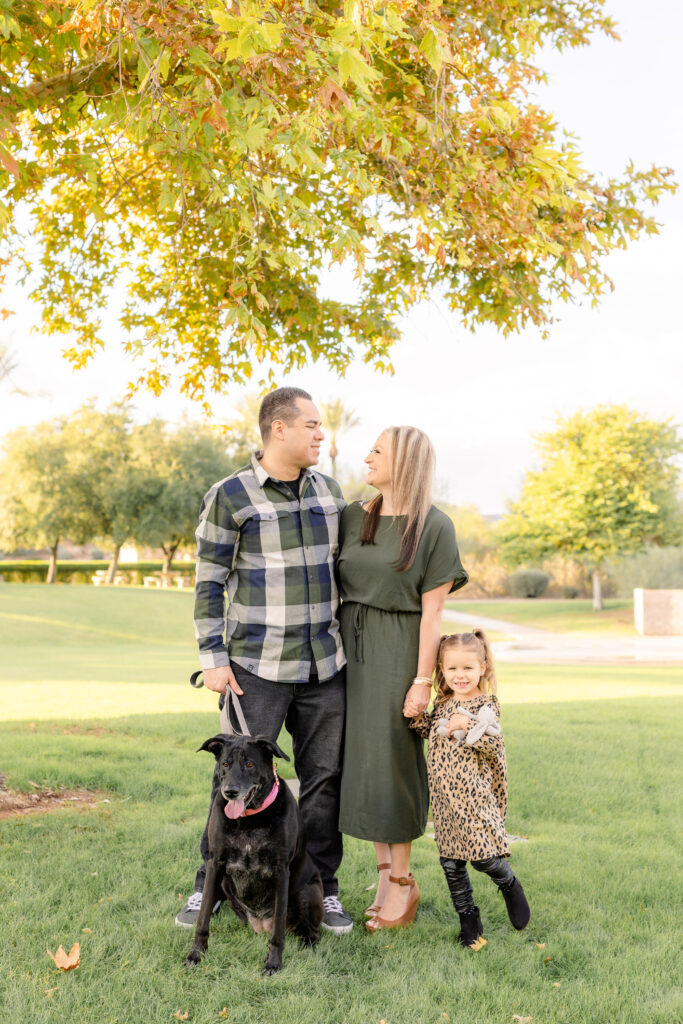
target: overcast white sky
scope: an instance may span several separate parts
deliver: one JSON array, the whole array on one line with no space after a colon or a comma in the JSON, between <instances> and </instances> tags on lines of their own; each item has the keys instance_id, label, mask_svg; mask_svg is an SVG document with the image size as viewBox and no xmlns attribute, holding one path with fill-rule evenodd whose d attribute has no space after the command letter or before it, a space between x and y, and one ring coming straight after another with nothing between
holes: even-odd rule
<instances>
[{"instance_id":1,"label":"overcast white sky","mask_svg":"<svg viewBox=\"0 0 683 1024\"><path fill-rule=\"evenodd\" d=\"M432 302L413 311L403 324L403 338L394 351L395 377L380 376L359 362L341 380L317 366L280 383L299 384L321 400L339 396L361 416L362 424L340 440L340 461L360 473L363 456L385 424L410 422L429 432L437 448L440 492L456 503L475 503L486 513L502 513L508 500L517 496L523 473L533 460L532 434L552 429L556 416L607 402L625 403L646 414L683 423L683 352L680 305L683 282L683 197L666 198L656 211L662 232L612 256L606 266L617 287L595 311L586 306L557 307L559 321L546 341L534 330L504 340L491 328L467 333L454 315ZM607 0L607 10L620 23L621 43L599 38L588 48L562 54L548 53L542 63L551 80L539 97L564 128L578 135L586 167L608 175L620 173L630 158L641 168L654 163L674 167L678 181L683 181L682 87L680 69L680 41L683 36L683 4L678 0ZM130 373L112 327L112 343L86 370L73 372L59 354L64 341L46 338L29 330L38 317L26 302L12 305L12 293L2 301L19 311L0 336L18 352L20 362L14 382L39 397L0 394L0 433L67 413L94 395L102 407L123 395ZM200 410L170 393L159 399L141 395L135 400L139 420L157 416L173 420L186 411L198 418ZM217 419L226 420L240 389L216 403Z\"/></svg>"}]
</instances>

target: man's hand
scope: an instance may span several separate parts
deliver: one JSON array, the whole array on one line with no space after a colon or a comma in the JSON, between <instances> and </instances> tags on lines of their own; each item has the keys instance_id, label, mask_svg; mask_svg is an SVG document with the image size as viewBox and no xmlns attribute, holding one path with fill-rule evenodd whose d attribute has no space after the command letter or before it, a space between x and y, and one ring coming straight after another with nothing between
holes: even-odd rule
<instances>
[{"instance_id":1,"label":"man's hand","mask_svg":"<svg viewBox=\"0 0 683 1024\"><path fill-rule=\"evenodd\" d=\"M220 693L225 693L229 686L236 695L242 695L243 691L236 680L232 670L228 665L210 669L205 669L203 673L203 680L206 687L211 690Z\"/></svg>"},{"instance_id":2,"label":"man's hand","mask_svg":"<svg viewBox=\"0 0 683 1024\"><path fill-rule=\"evenodd\" d=\"M403 711L404 717L414 717L427 709L431 696L431 691L429 687L421 684L413 684L409 689L406 695Z\"/></svg>"}]
</instances>

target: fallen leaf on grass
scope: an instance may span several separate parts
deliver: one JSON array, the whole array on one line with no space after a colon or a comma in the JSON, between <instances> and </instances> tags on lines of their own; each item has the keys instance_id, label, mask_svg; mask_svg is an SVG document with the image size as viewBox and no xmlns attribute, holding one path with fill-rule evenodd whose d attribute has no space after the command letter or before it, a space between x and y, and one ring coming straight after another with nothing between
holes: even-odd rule
<instances>
[{"instance_id":1,"label":"fallen leaf on grass","mask_svg":"<svg viewBox=\"0 0 683 1024\"><path fill-rule=\"evenodd\" d=\"M559 988L561 987L561 983L559 982L554 982L552 987Z\"/></svg>"},{"instance_id":2,"label":"fallen leaf on grass","mask_svg":"<svg viewBox=\"0 0 683 1024\"><path fill-rule=\"evenodd\" d=\"M82 933L88 934L91 935L93 934L92 929L88 928L89 927L85 927L81 929Z\"/></svg>"},{"instance_id":3,"label":"fallen leaf on grass","mask_svg":"<svg viewBox=\"0 0 683 1024\"><path fill-rule=\"evenodd\" d=\"M66 971L76 969L80 963L80 947L79 943L74 943L68 955L60 944L55 954L48 949L46 951L53 961L59 970Z\"/></svg>"},{"instance_id":4,"label":"fallen leaf on grass","mask_svg":"<svg viewBox=\"0 0 683 1024\"><path fill-rule=\"evenodd\" d=\"M54 992L58 991L58 987L54 987L45 991L46 996L51 996Z\"/></svg>"},{"instance_id":5,"label":"fallen leaf on grass","mask_svg":"<svg viewBox=\"0 0 683 1024\"><path fill-rule=\"evenodd\" d=\"M219 1017L223 1017L224 1018L228 1016L228 1014L227 1007L223 1007L223 1008L218 1014Z\"/></svg>"},{"instance_id":6,"label":"fallen leaf on grass","mask_svg":"<svg viewBox=\"0 0 683 1024\"><path fill-rule=\"evenodd\" d=\"M474 942L470 944L469 948L475 951L479 951L487 944L487 940L480 936Z\"/></svg>"},{"instance_id":7,"label":"fallen leaf on grass","mask_svg":"<svg viewBox=\"0 0 683 1024\"><path fill-rule=\"evenodd\" d=\"M543 943L536 942L535 944L537 948L542 949L540 950L545 949L546 945L547 944Z\"/></svg>"},{"instance_id":8,"label":"fallen leaf on grass","mask_svg":"<svg viewBox=\"0 0 683 1024\"><path fill-rule=\"evenodd\" d=\"M543 963L546 964L550 962L554 959L551 955L550 957L548 957L544 958Z\"/></svg>"},{"instance_id":9,"label":"fallen leaf on grass","mask_svg":"<svg viewBox=\"0 0 683 1024\"><path fill-rule=\"evenodd\" d=\"M188 1020L189 1016L189 1015L188 1011L184 1011L186 1012L182 1014L178 1010L174 1015L175 1018L179 1020Z\"/></svg>"},{"instance_id":10,"label":"fallen leaf on grass","mask_svg":"<svg viewBox=\"0 0 683 1024\"><path fill-rule=\"evenodd\" d=\"M522 1016L515 1014L512 1019L518 1021L518 1024L529 1024L532 1020L532 1016Z\"/></svg>"}]
</instances>

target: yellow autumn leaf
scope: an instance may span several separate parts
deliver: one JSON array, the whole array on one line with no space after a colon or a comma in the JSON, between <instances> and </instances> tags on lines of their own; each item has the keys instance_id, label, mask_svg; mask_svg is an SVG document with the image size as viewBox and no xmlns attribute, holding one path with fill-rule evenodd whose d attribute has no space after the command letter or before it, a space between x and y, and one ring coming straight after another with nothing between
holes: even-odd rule
<instances>
[{"instance_id":1,"label":"yellow autumn leaf","mask_svg":"<svg viewBox=\"0 0 683 1024\"><path fill-rule=\"evenodd\" d=\"M61 944L54 955L48 948L46 951L53 961L59 970L64 971L75 969L80 965L80 947L79 943L74 943L69 953L67 955Z\"/></svg>"}]
</instances>

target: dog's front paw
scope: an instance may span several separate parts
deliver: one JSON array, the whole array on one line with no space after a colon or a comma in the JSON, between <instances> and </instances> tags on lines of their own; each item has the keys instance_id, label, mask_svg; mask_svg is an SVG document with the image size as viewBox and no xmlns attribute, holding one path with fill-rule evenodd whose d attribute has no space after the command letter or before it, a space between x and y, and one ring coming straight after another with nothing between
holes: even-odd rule
<instances>
[{"instance_id":1,"label":"dog's front paw","mask_svg":"<svg viewBox=\"0 0 683 1024\"><path fill-rule=\"evenodd\" d=\"M196 966L200 963L202 952L196 949L192 949L184 961L184 966Z\"/></svg>"},{"instance_id":2,"label":"dog's front paw","mask_svg":"<svg viewBox=\"0 0 683 1024\"><path fill-rule=\"evenodd\" d=\"M271 960L269 957L261 973L265 976L271 976L282 970L282 964L281 960Z\"/></svg>"}]
</instances>

